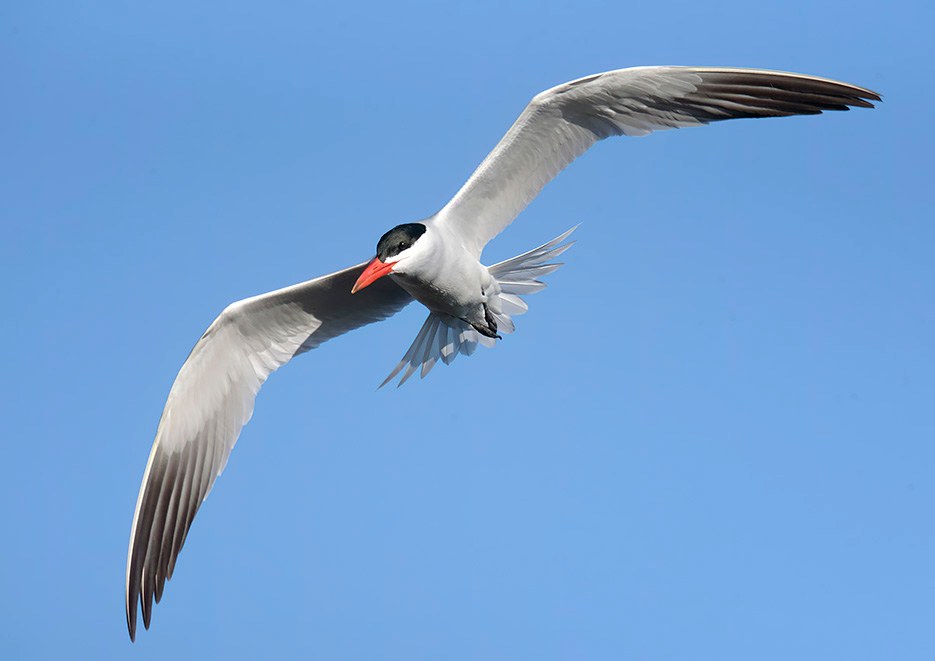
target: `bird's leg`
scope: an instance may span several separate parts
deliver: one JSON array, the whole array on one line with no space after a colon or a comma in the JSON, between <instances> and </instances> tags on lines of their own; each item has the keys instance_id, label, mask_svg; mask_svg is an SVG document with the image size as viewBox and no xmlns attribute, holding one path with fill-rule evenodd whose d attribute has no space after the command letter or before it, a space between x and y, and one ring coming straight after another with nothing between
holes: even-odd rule
<instances>
[{"instance_id":1,"label":"bird's leg","mask_svg":"<svg viewBox=\"0 0 935 661\"><path fill-rule=\"evenodd\" d=\"M497 332L497 323L485 302L483 305L484 315L486 326L476 323L468 321L474 329L484 336L496 339L503 339Z\"/></svg>"}]
</instances>

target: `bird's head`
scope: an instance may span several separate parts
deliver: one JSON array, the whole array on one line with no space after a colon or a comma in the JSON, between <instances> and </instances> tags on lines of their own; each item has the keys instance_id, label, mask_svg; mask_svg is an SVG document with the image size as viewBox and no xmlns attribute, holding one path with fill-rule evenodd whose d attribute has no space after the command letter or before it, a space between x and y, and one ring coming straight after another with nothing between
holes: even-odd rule
<instances>
[{"instance_id":1,"label":"bird's head","mask_svg":"<svg viewBox=\"0 0 935 661\"><path fill-rule=\"evenodd\" d=\"M395 227L384 234L378 242L374 259L367 265L357 280L351 291L352 294L368 286L380 278L390 273L405 273L408 262L415 262L423 251L421 243L417 246L418 239L426 232L426 225L419 223L407 223Z\"/></svg>"}]
</instances>

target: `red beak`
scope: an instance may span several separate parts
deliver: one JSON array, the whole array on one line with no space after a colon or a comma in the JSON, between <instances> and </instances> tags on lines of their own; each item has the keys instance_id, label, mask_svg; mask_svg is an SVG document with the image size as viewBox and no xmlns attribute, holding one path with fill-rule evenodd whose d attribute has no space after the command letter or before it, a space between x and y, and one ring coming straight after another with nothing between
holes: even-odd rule
<instances>
[{"instance_id":1,"label":"red beak","mask_svg":"<svg viewBox=\"0 0 935 661\"><path fill-rule=\"evenodd\" d=\"M380 278L390 273L393 268L393 263L385 263L375 257L367 266L360 275L353 287L351 291L352 294L368 286Z\"/></svg>"}]
</instances>

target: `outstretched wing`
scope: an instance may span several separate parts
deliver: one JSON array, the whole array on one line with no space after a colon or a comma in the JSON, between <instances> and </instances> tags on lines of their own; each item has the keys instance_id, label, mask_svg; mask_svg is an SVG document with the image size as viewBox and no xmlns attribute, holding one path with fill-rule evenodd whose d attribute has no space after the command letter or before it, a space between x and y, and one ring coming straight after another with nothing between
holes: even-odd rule
<instances>
[{"instance_id":1,"label":"outstretched wing","mask_svg":"<svg viewBox=\"0 0 935 661\"><path fill-rule=\"evenodd\" d=\"M538 94L450 202L432 219L458 233L466 246L479 256L486 243L504 229L560 171L599 140L616 135L641 136L656 130L702 125L728 119L770 117L820 113L826 110L847 110L850 106L873 107L869 101L880 101L880 96L872 91L841 82L800 74L755 69L654 66L624 69L593 75L572 81Z\"/></svg>"},{"instance_id":2,"label":"outstretched wing","mask_svg":"<svg viewBox=\"0 0 935 661\"><path fill-rule=\"evenodd\" d=\"M144 625L149 628L153 599L160 601L166 579L170 578L195 514L225 466L241 430L252 414L256 393L269 375L292 358L346 332L393 315L412 300L410 295L387 278L352 296L351 288L366 264L361 264L330 275L234 303L224 310L199 340L181 368L170 391L157 431L138 497L129 544L126 580L126 612L130 640L135 638L138 600L141 605Z\"/></svg>"}]
</instances>

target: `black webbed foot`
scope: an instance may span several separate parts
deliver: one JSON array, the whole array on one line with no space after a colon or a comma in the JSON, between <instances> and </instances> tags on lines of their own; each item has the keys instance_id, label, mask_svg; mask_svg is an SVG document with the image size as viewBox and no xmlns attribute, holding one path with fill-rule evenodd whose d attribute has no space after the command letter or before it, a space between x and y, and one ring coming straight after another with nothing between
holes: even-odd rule
<instances>
[{"instance_id":1,"label":"black webbed foot","mask_svg":"<svg viewBox=\"0 0 935 661\"><path fill-rule=\"evenodd\" d=\"M470 322L469 322L476 331L487 337L497 339L503 339L497 332L497 324L495 319L485 304L484 306L484 310L486 326Z\"/></svg>"}]
</instances>

